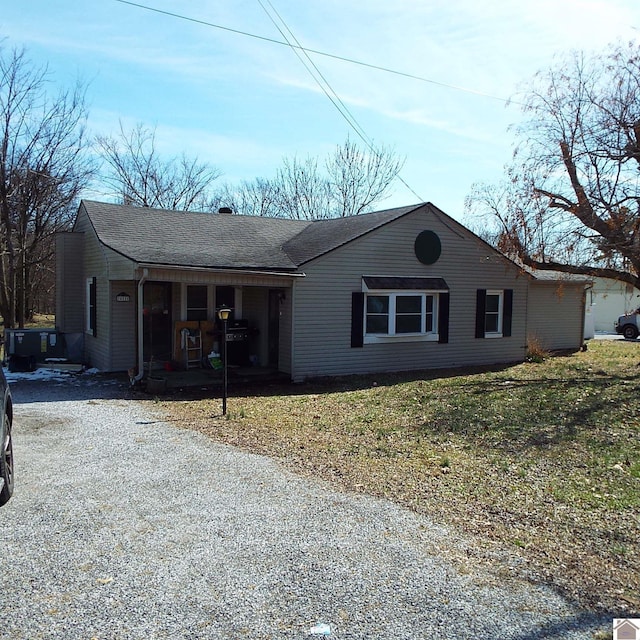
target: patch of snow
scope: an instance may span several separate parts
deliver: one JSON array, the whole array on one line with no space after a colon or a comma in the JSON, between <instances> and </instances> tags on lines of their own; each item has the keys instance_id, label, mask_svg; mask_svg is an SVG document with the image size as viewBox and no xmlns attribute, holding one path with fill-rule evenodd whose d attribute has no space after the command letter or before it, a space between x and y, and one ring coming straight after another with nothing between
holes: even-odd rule
<instances>
[{"instance_id":1,"label":"patch of snow","mask_svg":"<svg viewBox=\"0 0 640 640\"><path fill-rule=\"evenodd\" d=\"M52 368L44 367L38 367L35 371L29 372L11 372L5 367L3 368L6 379L10 384L19 380L44 381L64 381L69 380L72 376L77 375L77 372L71 371L57 370ZM95 368L84 370L80 375L91 375L100 374L99 370Z\"/></svg>"},{"instance_id":2,"label":"patch of snow","mask_svg":"<svg viewBox=\"0 0 640 640\"><path fill-rule=\"evenodd\" d=\"M36 380L40 381L45 380L65 380L69 378L70 373L46 368L39 368L31 372L11 372L5 369L5 377L10 384L19 380Z\"/></svg>"}]
</instances>

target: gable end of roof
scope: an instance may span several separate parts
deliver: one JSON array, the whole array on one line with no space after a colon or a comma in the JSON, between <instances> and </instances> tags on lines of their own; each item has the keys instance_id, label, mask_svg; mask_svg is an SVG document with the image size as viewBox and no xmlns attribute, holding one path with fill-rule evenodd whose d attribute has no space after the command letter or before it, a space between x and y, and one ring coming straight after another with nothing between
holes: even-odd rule
<instances>
[{"instance_id":1,"label":"gable end of roof","mask_svg":"<svg viewBox=\"0 0 640 640\"><path fill-rule=\"evenodd\" d=\"M330 252L346 245L412 212L424 207L431 208L430 202L352 216L314 221L283 245L283 249L295 264L299 267Z\"/></svg>"}]
</instances>

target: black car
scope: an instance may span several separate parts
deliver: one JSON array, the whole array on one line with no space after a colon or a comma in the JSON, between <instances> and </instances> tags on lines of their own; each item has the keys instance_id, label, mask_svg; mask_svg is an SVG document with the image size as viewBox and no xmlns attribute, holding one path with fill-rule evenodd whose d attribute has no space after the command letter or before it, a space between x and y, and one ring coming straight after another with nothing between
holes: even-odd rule
<instances>
[{"instance_id":1,"label":"black car","mask_svg":"<svg viewBox=\"0 0 640 640\"><path fill-rule=\"evenodd\" d=\"M0 394L2 397L2 403L0 419L0 442L1 446L0 455L0 506L6 503L10 498L13 492L14 480L13 450L12 445L12 432L13 412L12 399L8 384L1 366L0 366Z\"/></svg>"}]
</instances>

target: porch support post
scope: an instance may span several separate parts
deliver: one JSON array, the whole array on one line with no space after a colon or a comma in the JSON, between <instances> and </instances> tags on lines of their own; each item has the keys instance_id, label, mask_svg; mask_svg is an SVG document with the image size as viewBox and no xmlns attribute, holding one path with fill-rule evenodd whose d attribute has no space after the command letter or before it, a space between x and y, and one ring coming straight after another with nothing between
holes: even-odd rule
<instances>
[{"instance_id":1,"label":"porch support post","mask_svg":"<svg viewBox=\"0 0 640 640\"><path fill-rule=\"evenodd\" d=\"M144 284L148 276L148 269L144 268L142 275L138 283L137 303L138 343L137 347L138 355L138 372L134 379L135 383L139 381L144 377L144 360L143 345L144 347L143 333L144 303L143 292Z\"/></svg>"}]
</instances>

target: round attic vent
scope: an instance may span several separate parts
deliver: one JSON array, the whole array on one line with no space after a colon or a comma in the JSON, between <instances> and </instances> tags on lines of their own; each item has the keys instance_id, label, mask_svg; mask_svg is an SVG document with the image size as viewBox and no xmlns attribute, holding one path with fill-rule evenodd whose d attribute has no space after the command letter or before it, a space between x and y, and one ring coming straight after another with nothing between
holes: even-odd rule
<instances>
[{"instance_id":1,"label":"round attic vent","mask_svg":"<svg viewBox=\"0 0 640 640\"><path fill-rule=\"evenodd\" d=\"M421 263L428 265L434 264L439 258L441 254L441 243L437 234L433 231L425 230L420 233L416 238L414 246L415 255Z\"/></svg>"}]
</instances>

